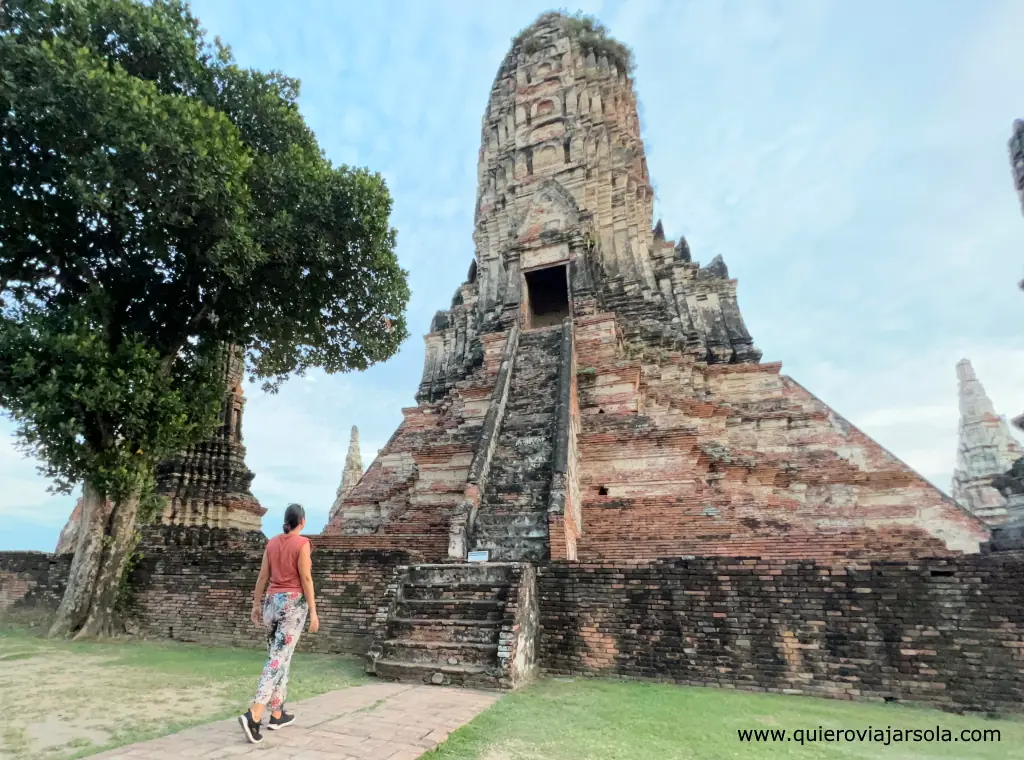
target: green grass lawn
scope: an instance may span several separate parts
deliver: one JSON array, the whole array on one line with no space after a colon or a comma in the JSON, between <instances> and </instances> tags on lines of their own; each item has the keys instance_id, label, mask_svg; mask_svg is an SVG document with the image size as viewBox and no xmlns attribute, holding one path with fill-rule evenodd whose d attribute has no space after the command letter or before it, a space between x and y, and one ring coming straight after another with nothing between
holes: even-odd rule
<instances>
[{"instance_id":1,"label":"green grass lawn","mask_svg":"<svg viewBox=\"0 0 1024 760\"><path fill-rule=\"evenodd\" d=\"M725 758L816 758L985 759L1024 758L1024 721L959 716L923 708L700 688L582 679L574 682L547 680L510 695L457 732L429 758L437 760L717 760ZM998 729L1002 735L999 743L904 743L887 746L872 742L850 743L739 742L737 729L760 729L873 728L933 729L938 725L957 734L963 729Z\"/></svg>"},{"instance_id":2,"label":"green grass lawn","mask_svg":"<svg viewBox=\"0 0 1024 760\"><path fill-rule=\"evenodd\" d=\"M1024 758L1024 719L991 720L953 715L931 709L651 684L581 679L542 681L508 696L456 733L428 759L435 760L719 760L723 758L784 758L807 759L899 758L903 760ZM96 643L52 642L24 630L0 629L0 678L5 696L7 720L0 728L0 757L21 760L68 760L238 714L251 696L265 656L259 651L130 640ZM740 742L738 729L864 729L869 728L932 729L938 725L958 735L962 729L999 729L1001 741L985 743L903 743L887 746L874 742ZM294 661L289 688L289 702L363 682L362 659L299 653Z\"/></svg>"},{"instance_id":3,"label":"green grass lawn","mask_svg":"<svg viewBox=\"0 0 1024 760\"><path fill-rule=\"evenodd\" d=\"M0 627L0 681L3 685L7 718L0 730L0 757L39 760L70 760L117 746L165 735L192 725L227 718L241 711L252 697L266 654L255 650L208 647L178 643L123 640L101 643L48 640L23 629ZM290 673L288 701L298 700L364 681L361 658L298 653Z\"/></svg>"}]
</instances>

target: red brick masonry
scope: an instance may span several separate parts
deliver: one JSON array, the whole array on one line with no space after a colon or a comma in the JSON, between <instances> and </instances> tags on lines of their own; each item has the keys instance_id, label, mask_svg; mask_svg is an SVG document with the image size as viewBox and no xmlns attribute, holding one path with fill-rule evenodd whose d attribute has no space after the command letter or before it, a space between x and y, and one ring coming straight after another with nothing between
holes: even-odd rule
<instances>
[{"instance_id":1,"label":"red brick masonry","mask_svg":"<svg viewBox=\"0 0 1024 760\"><path fill-rule=\"evenodd\" d=\"M952 710L1020 712L1024 696L1024 553L1008 553L872 563L846 567L799 561L716 558L667 560L650 563L549 563L540 567L538 585L540 616L538 663L549 673L611 675L844 698L921 701ZM205 643L261 647L264 641L248 621L248 604L259 566L260 542L189 544L178 536L160 546L151 541L134 576L137 620L144 635ZM395 569L410 560L404 552L322 550L316 551L315 582L320 601L321 633L302 640L304 650L365 653L375 630L375 618ZM27 552L0 553L0 615L5 620L28 613L49 614L57 607L70 558Z\"/></svg>"}]
</instances>

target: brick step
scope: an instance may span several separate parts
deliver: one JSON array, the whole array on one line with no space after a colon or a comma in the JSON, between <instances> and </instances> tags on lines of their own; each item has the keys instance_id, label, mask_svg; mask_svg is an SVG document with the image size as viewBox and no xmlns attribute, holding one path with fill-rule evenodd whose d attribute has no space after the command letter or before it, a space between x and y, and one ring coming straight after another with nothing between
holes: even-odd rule
<instances>
[{"instance_id":1,"label":"brick step","mask_svg":"<svg viewBox=\"0 0 1024 760\"><path fill-rule=\"evenodd\" d=\"M415 565L408 568L404 583L418 584L429 583L476 583L480 584L484 583L498 585L507 586L514 566L510 563L481 565L461 564L427 564Z\"/></svg>"},{"instance_id":2,"label":"brick step","mask_svg":"<svg viewBox=\"0 0 1024 760\"><path fill-rule=\"evenodd\" d=\"M391 618L387 624L387 632L390 639L422 640L479 643L496 643L500 631L501 621L477 620L456 618L442 619L418 618Z\"/></svg>"},{"instance_id":3,"label":"brick step","mask_svg":"<svg viewBox=\"0 0 1024 760\"><path fill-rule=\"evenodd\" d=\"M488 483L508 485L527 485L531 483L548 482L552 471L552 464L547 461L548 457L539 460L536 456L527 455L499 447L494 456L491 473ZM530 456L533 467L529 469L524 468L525 461ZM539 451L532 453L543 455L550 452Z\"/></svg>"},{"instance_id":4,"label":"brick step","mask_svg":"<svg viewBox=\"0 0 1024 760\"><path fill-rule=\"evenodd\" d=\"M466 619L500 621L504 613L505 602L497 600L412 600L406 599L399 602L397 606L397 616L403 618L427 618L439 620L450 619Z\"/></svg>"},{"instance_id":5,"label":"brick step","mask_svg":"<svg viewBox=\"0 0 1024 760\"><path fill-rule=\"evenodd\" d=\"M516 500L495 499L493 497L482 505L479 511L479 515L514 515L537 512L548 509L549 492L538 491L531 493L523 494Z\"/></svg>"},{"instance_id":6,"label":"brick step","mask_svg":"<svg viewBox=\"0 0 1024 760\"><path fill-rule=\"evenodd\" d=\"M515 512L540 510L547 505L535 504L530 506L539 497L546 497L551 473L547 473L545 480L532 480L528 482L523 481L523 473L513 472L500 473L498 477L489 483L487 496L482 500L480 512L485 511L484 507Z\"/></svg>"},{"instance_id":7,"label":"brick step","mask_svg":"<svg viewBox=\"0 0 1024 760\"><path fill-rule=\"evenodd\" d=\"M494 493L481 506L479 511L480 515L489 514L504 514L509 515L535 512L548 509L549 492L539 490L535 492L522 493L515 499L501 498L510 494Z\"/></svg>"},{"instance_id":8,"label":"brick step","mask_svg":"<svg viewBox=\"0 0 1024 760\"><path fill-rule=\"evenodd\" d=\"M409 600L483 600L504 601L508 586L500 583L478 583L442 581L444 582L407 582L402 585L403 598Z\"/></svg>"},{"instance_id":9,"label":"brick step","mask_svg":"<svg viewBox=\"0 0 1024 760\"><path fill-rule=\"evenodd\" d=\"M561 325L550 326L530 329L522 332L520 336L520 346L527 345L535 345L539 343L550 342L557 342L560 336L561 330Z\"/></svg>"},{"instance_id":10,"label":"brick step","mask_svg":"<svg viewBox=\"0 0 1024 760\"><path fill-rule=\"evenodd\" d=\"M525 528L512 525L507 527L496 526L483 530L474 531L473 536L474 543L479 549L483 544L498 543L505 541L518 541L524 539L533 539L544 540L548 535L548 529L547 525Z\"/></svg>"},{"instance_id":11,"label":"brick step","mask_svg":"<svg viewBox=\"0 0 1024 760\"><path fill-rule=\"evenodd\" d=\"M510 494L523 493L533 490L537 490L541 487L546 487L550 481L552 470L549 465L529 473L524 473L518 469L512 469L520 467L519 462L515 461L508 464L501 463L492 470L492 474L488 481L489 489L495 493L502 492Z\"/></svg>"},{"instance_id":12,"label":"brick step","mask_svg":"<svg viewBox=\"0 0 1024 760\"><path fill-rule=\"evenodd\" d=\"M545 403L541 399L533 398L524 398L523 400L514 402L506 405L506 412L504 420L506 429L515 425L528 425L532 423L538 423L549 424L555 413L555 404L553 399Z\"/></svg>"},{"instance_id":13,"label":"brick step","mask_svg":"<svg viewBox=\"0 0 1024 760\"><path fill-rule=\"evenodd\" d=\"M421 640L413 639L391 639L384 642L384 658L388 660L453 666L458 665L497 666L498 643L481 643Z\"/></svg>"},{"instance_id":14,"label":"brick step","mask_svg":"<svg viewBox=\"0 0 1024 760\"><path fill-rule=\"evenodd\" d=\"M504 429L498 439L495 451L495 457L500 452L519 461L542 445L552 446L551 433L552 424L550 420L548 423L525 426L510 426ZM543 441L516 446L517 442L525 438L539 438Z\"/></svg>"},{"instance_id":15,"label":"brick step","mask_svg":"<svg viewBox=\"0 0 1024 760\"><path fill-rule=\"evenodd\" d=\"M515 537L507 537L493 538L474 535L472 541L472 550L477 551L490 551L490 561L513 561L536 562L546 561L549 555L547 535L543 538Z\"/></svg>"},{"instance_id":16,"label":"brick step","mask_svg":"<svg viewBox=\"0 0 1024 760\"><path fill-rule=\"evenodd\" d=\"M510 493L521 493L531 489L531 487L549 484L552 471L552 467L548 462L527 473L522 470L522 458L517 456L511 456L506 459L500 459L493 464L491 475L488 481L489 490L497 491L503 489Z\"/></svg>"},{"instance_id":17,"label":"brick step","mask_svg":"<svg viewBox=\"0 0 1024 760\"><path fill-rule=\"evenodd\" d=\"M473 530L473 538L476 543L492 541L496 542L506 539L545 539L548 534L548 527L545 519L544 523L523 525L515 523L511 520L505 521L497 520L484 526L479 526Z\"/></svg>"},{"instance_id":18,"label":"brick step","mask_svg":"<svg viewBox=\"0 0 1024 760\"><path fill-rule=\"evenodd\" d=\"M393 661L382 659L375 662L374 671L379 678L407 683L485 689L497 689L502 688L498 669L479 666L441 666L415 662Z\"/></svg>"},{"instance_id":19,"label":"brick step","mask_svg":"<svg viewBox=\"0 0 1024 760\"><path fill-rule=\"evenodd\" d=\"M513 398L506 405L506 411L504 420L505 424L526 424L532 422L542 422L554 417L556 402L555 398L546 398L542 396L531 396L525 394L520 399ZM545 382L555 383L554 379Z\"/></svg>"},{"instance_id":20,"label":"brick step","mask_svg":"<svg viewBox=\"0 0 1024 760\"><path fill-rule=\"evenodd\" d=\"M476 519L476 528L483 530L495 525L512 525L516 527L530 528L542 525L546 527L547 523L547 512L538 510L534 511L521 511L509 510L505 511L489 509L485 511L481 510Z\"/></svg>"},{"instance_id":21,"label":"brick step","mask_svg":"<svg viewBox=\"0 0 1024 760\"><path fill-rule=\"evenodd\" d=\"M514 413L507 417L499 438L499 445L504 445L510 448L514 446L516 441L521 438L547 437L554 421L554 412L538 411L534 409L520 413Z\"/></svg>"}]
</instances>

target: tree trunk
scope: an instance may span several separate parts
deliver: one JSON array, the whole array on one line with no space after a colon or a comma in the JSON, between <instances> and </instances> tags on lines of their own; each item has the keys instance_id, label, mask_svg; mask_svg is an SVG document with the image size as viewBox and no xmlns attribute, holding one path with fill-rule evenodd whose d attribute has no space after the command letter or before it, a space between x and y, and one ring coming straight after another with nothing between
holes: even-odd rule
<instances>
[{"instance_id":1,"label":"tree trunk","mask_svg":"<svg viewBox=\"0 0 1024 760\"><path fill-rule=\"evenodd\" d=\"M88 482L83 484L82 508L75 550L64 595L49 633L51 637L66 636L77 631L86 620L89 612L96 580L99 574L104 546L104 541L110 510L106 497Z\"/></svg>"},{"instance_id":2,"label":"tree trunk","mask_svg":"<svg viewBox=\"0 0 1024 760\"><path fill-rule=\"evenodd\" d=\"M126 564L135 546L135 532L140 501L140 494L136 492L126 496L117 502L107 522L107 527L99 569L86 620L76 635L75 639L110 636L115 632L117 596Z\"/></svg>"}]
</instances>

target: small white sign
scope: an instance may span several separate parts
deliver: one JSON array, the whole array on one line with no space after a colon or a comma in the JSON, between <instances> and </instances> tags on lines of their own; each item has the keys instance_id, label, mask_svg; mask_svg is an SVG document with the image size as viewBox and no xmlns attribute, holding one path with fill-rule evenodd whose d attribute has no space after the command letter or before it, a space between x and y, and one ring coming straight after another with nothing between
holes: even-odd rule
<instances>
[{"instance_id":1,"label":"small white sign","mask_svg":"<svg viewBox=\"0 0 1024 760\"><path fill-rule=\"evenodd\" d=\"M468 562L487 562L489 559L489 551L472 551L468 553Z\"/></svg>"}]
</instances>

